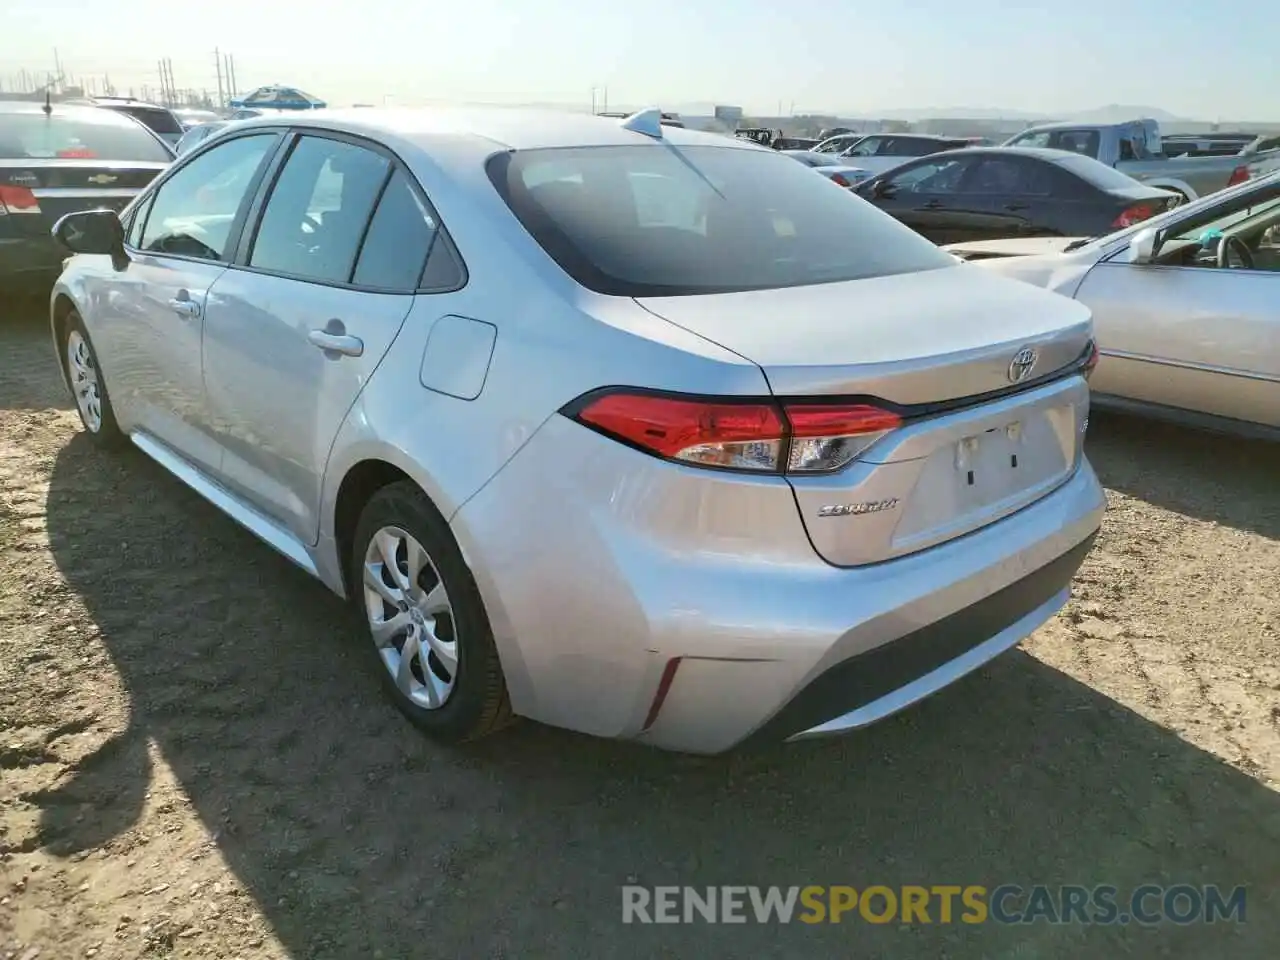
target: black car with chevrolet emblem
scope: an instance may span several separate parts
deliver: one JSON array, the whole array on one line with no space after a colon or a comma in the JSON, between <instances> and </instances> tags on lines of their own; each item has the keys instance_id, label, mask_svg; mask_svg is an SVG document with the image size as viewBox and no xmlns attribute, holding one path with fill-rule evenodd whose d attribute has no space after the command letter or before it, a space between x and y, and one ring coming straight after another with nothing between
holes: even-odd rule
<instances>
[{"instance_id":1,"label":"black car with chevrolet emblem","mask_svg":"<svg viewBox=\"0 0 1280 960\"><path fill-rule=\"evenodd\" d=\"M54 223L65 213L96 208L123 209L174 157L172 149L143 124L128 116L91 106L0 100L0 291L31 290L56 278L66 253L54 243L50 232Z\"/></svg>"}]
</instances>

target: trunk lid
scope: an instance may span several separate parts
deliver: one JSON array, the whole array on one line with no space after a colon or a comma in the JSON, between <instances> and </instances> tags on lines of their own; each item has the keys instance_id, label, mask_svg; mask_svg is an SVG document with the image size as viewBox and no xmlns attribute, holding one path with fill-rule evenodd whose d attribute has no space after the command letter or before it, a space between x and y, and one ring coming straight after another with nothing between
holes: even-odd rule
<instances>
[{"instance_id":1,"label":"trunk lid","mask_svg":"<svg viewBox=\"0 0 1280 960\"><path fill-rule=\"evenodd\" d=\"M777 396L868 395L901 405L928 404L975 396L1009 388L1008 369L1014 353L1026 345L1038 350L1034 377L1069 364L1079 357L1091 334L1091 314L1085 306L1035 287L958 264L950 268L845 282L736 293L638 299L652 313L735 352L760 366Z\"/></svg>"},{"instance_id":2,"label":"trunk lid","mask_svg":"<svg viewBox=\"0 0 1280 960\"><path fill-rule=\"evenodd\" d=\"M34 159L30 160L0 160L0 199L8 213L10 231L25 236L46 236L58 218L67 213L96 208L108 208L120 211L169 164L156 162L59 159Z\"/></svg>"},{"instance_id":3,"label":"trunk lid","mask_svg":"<svg viewBox=\"0 0 1280 960\"><path fill-rule=\"evenodd\" d=\"M1078 368L1089 347L1093 324L1088 309L1059 295L959 264L922 273L835 284L733 294L640 300L646 309L758 363L779 398L841 398L876 405L902 415L902 425L879 438L849 464L827 475L788 474L803 523L818 554L836 566L858 566L913 553L988 525L1040 499L1069 479L1080 464L1089 390Z\"/></svg>"}]
</instances>

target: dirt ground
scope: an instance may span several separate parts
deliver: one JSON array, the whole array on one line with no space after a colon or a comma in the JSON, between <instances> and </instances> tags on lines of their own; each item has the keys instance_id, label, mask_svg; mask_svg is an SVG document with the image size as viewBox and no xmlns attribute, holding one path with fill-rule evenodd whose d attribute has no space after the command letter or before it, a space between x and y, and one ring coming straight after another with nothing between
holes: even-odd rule
<instances>
[{"instance_id":1,"label":"dirt ground","mask_svg":"<svg viewBox=\"0 0 1280 960\"><path fill-rule=\"evenodd\" d=\"M912 711L851 737L712 759L679 757L525 724L490 742L454 752L425 742L384 703L359 651L357 626L342 604L139 455L101 456L80 434L38 317L0 321L0 958L570 958L855 957L1050 958L1111 957L1260 958L1280 956L1280 450L1095 414L1088 450L1109 491L1110 514L1064 613L1013 653ZM623 926L620 884L1113 884L1123 889L1146 882L1249 885L1247 923L1209 926L1101 927L915 925Z\"/></svg>"}]
</instances>

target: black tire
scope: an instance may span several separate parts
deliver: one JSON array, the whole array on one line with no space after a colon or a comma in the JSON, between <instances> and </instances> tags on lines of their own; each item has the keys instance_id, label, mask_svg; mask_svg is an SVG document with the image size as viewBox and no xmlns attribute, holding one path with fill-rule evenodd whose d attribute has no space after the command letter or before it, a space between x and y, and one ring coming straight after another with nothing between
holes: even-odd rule
<instances>
[{"instance_id":1,"label":"black tire","mask_svg":"<svg viewBox=\"0 0 1280 960\"><path fill-rule=\"evenodd\" d=\"M77 413L88 436L97 445L105 449L118 449L124 446L127 439L119 427L112 407L108 390L92 341L79 314L73 309L62 323L61 361L72 389L72 397ZM97 379L98 395L101 414L99 423L95 426L85 415L75 394L75 376L69 355L70 344L73 334L78 334L83 341Z\"/></svg>"},{"instance_id":2,"label":"black tire","mask_svg":"<svg viewBox=\"0 0 1280 960\"><path fill-rule=\"evenodd\" d=\"M460 743L480 739L505 727L514 720L491 628L479 590L443 517L417 486L404 480L378 489L362 511L353 540L349 569L352 599L363 617L366 613L362 584L366 552L378 530L393 526L411 535L424 548L439 575L451 602L458 664L452 692L440 706L431 709L418 705L398 688L369 633L365 636L370 657L385 691L400 712L424 732L443 743Z\"/></svg>"}]
</instances>

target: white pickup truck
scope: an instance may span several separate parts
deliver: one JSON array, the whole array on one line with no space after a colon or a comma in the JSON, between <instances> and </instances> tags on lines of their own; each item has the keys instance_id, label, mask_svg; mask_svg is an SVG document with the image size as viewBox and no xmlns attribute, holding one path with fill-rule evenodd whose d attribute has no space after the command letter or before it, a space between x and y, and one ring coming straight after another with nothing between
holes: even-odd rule
<instances>
[{"instance_id":1,"label":"white pickup truck","mask_svg":"<svg viewBox=\"0 0 1280 960\"><path fill-rule=\"evenodd\" d=\"M1006 141L1002 146L1043 147L1068 150L1090 156L1148 185L1178 193L1190 201L1244 181L1262 176L1280 168L1280 150L1232 156L1177 157L1165 154L1158 122L1149 118L1115 124L1058 123L1035 126Z\"/></svg>"}]
</instances>

